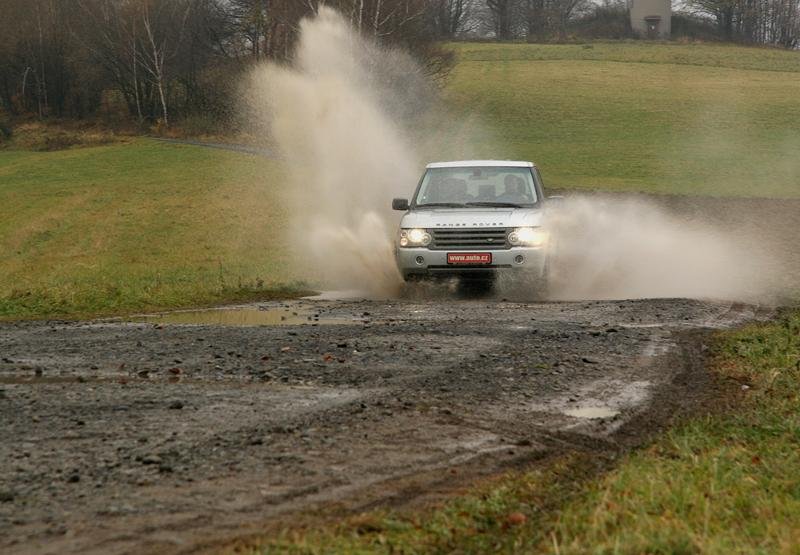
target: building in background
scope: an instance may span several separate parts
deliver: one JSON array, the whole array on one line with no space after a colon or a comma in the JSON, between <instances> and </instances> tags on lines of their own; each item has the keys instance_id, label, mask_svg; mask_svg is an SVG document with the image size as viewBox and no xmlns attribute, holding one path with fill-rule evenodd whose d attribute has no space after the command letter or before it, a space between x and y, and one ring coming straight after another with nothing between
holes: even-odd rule
<instances>
[{"instance_id":1,"label":"building in background","mask_svg":"<svg viewBox=\"0 0 800 555\"><path fill-rule=\"evenodd\" d=\"M670 38L671 30L671 0L628 0L631 25L634 32L643 38L664 39Z\"/></svg>"}]
</instances>

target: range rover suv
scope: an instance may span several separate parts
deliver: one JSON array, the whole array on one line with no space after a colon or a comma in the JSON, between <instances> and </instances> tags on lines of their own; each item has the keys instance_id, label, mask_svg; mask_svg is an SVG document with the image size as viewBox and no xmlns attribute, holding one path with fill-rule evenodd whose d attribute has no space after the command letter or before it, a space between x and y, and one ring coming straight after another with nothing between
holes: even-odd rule
<instances>
[{"instance_id":1,"label":"range rover suv","mask_svg":"<svg viewBox=\"0 0 800 555\"><path fill-rule=\"evenodd\" d=\"M516 161L460 161L429 164L417 187L412 199L393 199L392 209L406 212L402 218L395 245L396 262L405 281L438 276L454 276L491 282L501 271L530 279L540 287L545 287L548 274L551 239L543 223L545 200L540 173L533 163Z\"/></svg>"}]
</instances>

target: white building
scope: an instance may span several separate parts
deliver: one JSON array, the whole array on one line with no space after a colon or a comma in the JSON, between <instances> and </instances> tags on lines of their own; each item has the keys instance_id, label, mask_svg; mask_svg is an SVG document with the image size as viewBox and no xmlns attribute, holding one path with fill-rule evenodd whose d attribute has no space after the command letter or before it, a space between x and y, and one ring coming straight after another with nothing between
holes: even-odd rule
<instances>
[{"instance_id":1,"label":"white building","mask_svg":"<svg viewBox=\"0 0 800 555\"><path fill-rule=\"evenodd\" d=\"M641 38L648 38L669 39L671 32L671 0L628 0L631 25L634 32L638 34Z\"/></svg>"}]
</instances>

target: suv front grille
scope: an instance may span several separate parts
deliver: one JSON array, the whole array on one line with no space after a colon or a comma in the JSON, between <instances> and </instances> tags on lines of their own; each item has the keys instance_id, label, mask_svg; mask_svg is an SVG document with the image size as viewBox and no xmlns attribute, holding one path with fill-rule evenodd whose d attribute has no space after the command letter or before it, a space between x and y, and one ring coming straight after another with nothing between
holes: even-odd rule
<instances>
[{"instance_id":1,"label":"suv front grille","mask_svg":"<svg viewBox=\"0 0 800 555\"><path fill-rule=\"evenodd\" d=\"M458 229L434 229L428 230L432 237L432 241L429 248L433 250L497 250L511 248L507 241L508 228L471 229L460 228Z\"/></svg>"}]
</instances>

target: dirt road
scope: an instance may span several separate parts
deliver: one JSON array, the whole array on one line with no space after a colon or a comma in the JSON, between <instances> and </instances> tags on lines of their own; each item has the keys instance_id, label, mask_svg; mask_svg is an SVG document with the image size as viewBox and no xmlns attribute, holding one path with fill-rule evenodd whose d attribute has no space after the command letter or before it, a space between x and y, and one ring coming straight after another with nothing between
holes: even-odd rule
<instances>
[{"instance_id":1,"label":"dirt road","mask_svg":"<svg viewBox=\"0 0 800 555\"><path fill-rule=\"evenodd\" d=\"M423 497L462 477L488 473L535 460L545 454L570 449L612 451L666 422L674 412L703 398L708 377L700 364L706 331L769 314L752 306L680 300L529 304L495 300L305 301L254 306L240 313L214 313L203 320L244 324L271 322L270 326L192 325L166 321L0 324L0 551L6 553L154 553L190 551L204 542L252 530L281 514L335 501L350 509ZM191 321L195 316L178 317L172 321Z\"/></svg>"}]
</instances>

